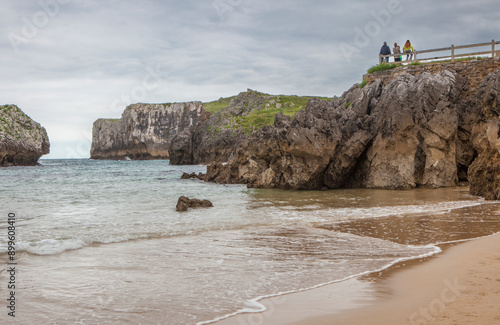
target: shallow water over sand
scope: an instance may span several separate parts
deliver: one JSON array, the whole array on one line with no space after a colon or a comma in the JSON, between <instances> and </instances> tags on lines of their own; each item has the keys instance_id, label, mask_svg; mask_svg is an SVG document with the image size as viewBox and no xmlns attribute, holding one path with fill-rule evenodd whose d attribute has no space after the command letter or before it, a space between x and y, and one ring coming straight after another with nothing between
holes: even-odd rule
<instances>
[{"instance_id":1,"label":"shallow water over sand","mask_svg":"<svg viewBox=\"0 0 500 325\"><path fill-rule=\"evenodd\" d=\"M75 160L71 161L44 161L40 167L0 169L2 216L14 211L17 215L18 279L17 324L81 323L86 324L196 324L240 311L257 311L262 309L257 298L308 288L384 268L399 260L432 254L439 250L433 244L487 235L500 231L500 220L494 212L498 205L467 194L467 188L400 191L366 190L342 190L318 192L297 192L274 190L250 190L243 186L226 186L179 179L182 172L204 171L204 166L169 166L167 162L108 162ZM182 213L175 212L175 203L180 195L211 200L216 207ZM0 236L2 251L2 268L6 266L6 234ZM1 272L0 285L5 288L6 272ZM11 321L5 312L0 314L0 321ZM1 225L0 233L6 233L6 225Z\"/></svg>"}]
</instances>

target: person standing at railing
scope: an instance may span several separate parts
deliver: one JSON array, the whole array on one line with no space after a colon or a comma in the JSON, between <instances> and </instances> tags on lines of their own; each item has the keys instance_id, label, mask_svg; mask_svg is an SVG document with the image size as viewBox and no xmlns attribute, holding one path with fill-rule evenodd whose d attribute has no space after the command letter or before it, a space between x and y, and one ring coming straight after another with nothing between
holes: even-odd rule
<instances>
[{"instance_id":1,"label":"person standing at railing","mask_svg":"<svg viewBox=\"0 0 500 325\"><path fill-rule=\"evenodd\" d=\"M401 61L401 56L396 54L400 54L401 52L400 48L397 43L394 43L393 54L397 56L394 56L394 61L397 62Z\"/></svg>"},{"instance_id":2,"label":"person standing at railing","mask_svg":"<svg viewBox=\"0 0 500 325\"><path fill-rule=\"evenodd\" d=\"M413 56L414 49L410 41L411 40L407 40L403 48L403 52L405 53L409 53L411 54L407 54L406 59L407 61L412 59L412 54Z\"/></svg>"},{"instance_id":3,"label":"person standing at railing","mask_svg":"<svg viewBox=\"0 0 500 325\"><path fill-rule=\"evenodd\" d=\"M381 47L380 54L383 55L390 55L391 53L391 51L388 45L387 46L387 42L384 42L383 46ZM382 56L381 61L382 64L384 62L384 58ZM389 61L389 57L386 57L385 60L387 62Z\"/></svg>"}]
</instances>

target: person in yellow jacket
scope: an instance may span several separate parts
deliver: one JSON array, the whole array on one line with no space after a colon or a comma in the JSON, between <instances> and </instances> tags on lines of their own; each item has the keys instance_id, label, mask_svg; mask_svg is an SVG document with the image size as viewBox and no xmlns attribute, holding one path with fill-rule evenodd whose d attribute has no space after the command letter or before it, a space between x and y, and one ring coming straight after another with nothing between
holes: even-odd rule
<instances>
[{"instance_id":1,"label":"person in yellow jacket","mask_svg":"<svg viewBox=\"0 0 500 325\"><path fill-rule=\"evenodd\" d=\"M405 53L409 53L411 54L407 54L406 59L406 60L410 60L412 59L412 55L411 53L414 52L414 49L409 40L408 39L403 47L403 52Z\"/></svg>"}]
</instances>

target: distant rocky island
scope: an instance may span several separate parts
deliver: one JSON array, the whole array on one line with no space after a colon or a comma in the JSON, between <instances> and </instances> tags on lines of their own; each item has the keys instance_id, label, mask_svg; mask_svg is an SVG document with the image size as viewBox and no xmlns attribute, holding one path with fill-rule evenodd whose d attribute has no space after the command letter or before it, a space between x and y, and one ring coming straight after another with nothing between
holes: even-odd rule
<instances>
[{"instance_id":1,"label":"distant rocky island","mask_svg":"<svg viewBox=\"0 0 500 325\"><path fill-rule=\"evenodd\" d=\"M170 142L179 133L194 127L203 116L202 102L191 102L189 103L161 104L134 104L127 107L123 113L121 119L98 119L93 125L91 152L91 159L131 159L135 160L166 159L170 157L169 150Z\"/></svg>"},{"instance_id":2,"label":"distant rocky island","mask_svg":"<svg viewBox=\"0 0 500 325\"><path fill-rule=\"evenodd\" d=\"M189 125L172 130L166 154L174 164L209 164L205 181L246 184L250 187L294 189L327 189L353 187L396 189L457 186L462 180L470 183L470 193L492 199L500 199L499 181L500 117L500 62L497 58L449 63L404 66L367 75L363 83L354 85L339 98L320 99L308 98L304 109L286 98L248 91L232 98L225 108L211 112L204 103L194 114ZM144 146L149 138L140 138L153 119L143 119L139 127L129 126L126 132L137 132L135 144ZM257 123L258 117L267 111L277 113L272 122ZM94 123L94 137L101 142L106 130L98 129Z\"/></svg>"},{"instance_id":3,"label":"distant rocky island","mask_svg":"<svg viewBox=\"0 0 500 325\"><path fill-rule=\"evenodd\" d=\"M49 153L50 145L46 130L38 123L34 121L29 117L19 108L15 105L4 105L0 107L0 167L17 166L31 166L36 165L39 158L43 155Z\"/></svg>"}]
</instances>

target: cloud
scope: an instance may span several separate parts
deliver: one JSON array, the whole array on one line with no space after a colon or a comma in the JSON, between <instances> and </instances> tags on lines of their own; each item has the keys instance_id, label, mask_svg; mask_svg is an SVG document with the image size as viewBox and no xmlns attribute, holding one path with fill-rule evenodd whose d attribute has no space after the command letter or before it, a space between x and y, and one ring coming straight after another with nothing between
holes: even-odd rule
<instances>
[{"instance_id":1,"label":"cloud","mask_svg":"<svg viewBox=\"0 0 500 325\"><path fill-rule=\"evenodd\" d=\"M6 103L18 104L23 110L48 129L54 154L49 157L88 156L83 148L90 147L89 133L94 120L101 117L119 117L124 108L136 100L147 102L168 102L198 100L208 101L236 94L249 88L269 93L328 96L340 95L354 83L358 82L369 67L376 64L379 50L384 41L401 43L410 38L417 49L424 49L489 41L498 35L500 17L494 0L458 1L365 0L345 2L321 0L279 0L273 1L255 0L171 1L149 0L140 1L56 0L25 1L3 0L2 5L0 35L1 62L0 98ZM71 155L65 154L72 143L74 147Z\"/></svg>"}]
</instances>

